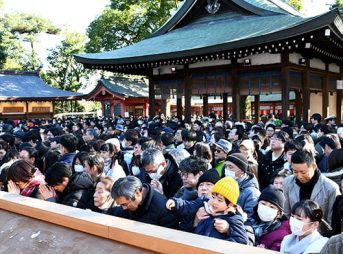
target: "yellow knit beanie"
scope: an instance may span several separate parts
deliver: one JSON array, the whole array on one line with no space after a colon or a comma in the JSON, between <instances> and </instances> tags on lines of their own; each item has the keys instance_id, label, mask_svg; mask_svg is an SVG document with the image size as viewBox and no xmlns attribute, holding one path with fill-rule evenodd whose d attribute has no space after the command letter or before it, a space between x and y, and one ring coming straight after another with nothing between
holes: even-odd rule
<instances>
[{"instance_id":1,"label":"yellow knit beanie","mask_svg":"<svg viewBox=\"0 0 343 254\"><path fill-rule=\"evenodd\" d=\"M223 196L232 203L236 205L240 193L239 190L238 182L231 177L228 176L223 178L216 183L211 190L212 193L216 193L221 195Z\"/></svg>"}]
</instances>

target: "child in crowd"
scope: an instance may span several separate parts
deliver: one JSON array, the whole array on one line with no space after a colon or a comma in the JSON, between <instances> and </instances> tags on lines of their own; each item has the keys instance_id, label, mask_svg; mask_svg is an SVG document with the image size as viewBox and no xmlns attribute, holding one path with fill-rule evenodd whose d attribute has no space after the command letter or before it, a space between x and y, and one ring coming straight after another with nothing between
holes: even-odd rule
<instances>
[{"instance_id":1,"label":"child in crowd","mask_svg":"<svg viewBox=\"0 0 343 254\"><path fill-rule=\"evenodd\" d=\"M255 241L257 246L276 251L280 251L281 242L286 235L290 234L290 229L289 224L287 219L283 213L283 209L285 201L285 198L282 190L272 185L270 185L263 190L259 198L257 207L255 209L255 222L253 225L255 236Z\"/></svg>"},{"instance_id":2,"label":"child in crowd","mask_svg":"<svg viewBox=\"0 0 343 254\"><path fill-rule=\"evenodd\" d=\"M239 187L236 181L230 177L224 177L215 184L211 190L212 196L208 202L204 202L197 208L199 208L203 205L208 215L204 217L199 222L195 221L194 226L194 233L220 239L244 244L248 244L248 238L244 226L242 216L237 211L236 205L239 194ZM184 202L182 205L186 207L178 206L176 208L176 202L172 199L167 201L166 205L168 209L188 210L186 206L190 206L190 203Z\"/></svg>"}]
</instances>

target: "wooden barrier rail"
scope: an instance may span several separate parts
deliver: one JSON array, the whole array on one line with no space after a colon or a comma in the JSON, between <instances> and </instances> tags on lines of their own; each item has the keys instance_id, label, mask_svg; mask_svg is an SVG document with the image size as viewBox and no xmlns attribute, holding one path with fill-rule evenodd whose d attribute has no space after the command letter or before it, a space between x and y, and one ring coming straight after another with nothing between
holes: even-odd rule
<instances>
[{"instance_id":1,"label":"wooden barrier rail","mask_svg":"<svg viewBox=\"0 0 343 254\"><path fill-rule=\"evenodd\" d=\"M46 222L74 230L84 232L90 238L94 236L113 241L113 252L107 253L114 253L115 248L115 244L123 244L127 247L143 249L143 252L174 253L226 253L245 254L249 253L260 254L277 253L268 250L252 247L188 233L138 222L101 214L86 210L79 209L44 201L4 192L0 192L0 208L5 216L0 215L0 223L4 225L4 221L9 214L3 211L11 212L11 215L15 214L33 218L30 227L34 228L36 222ZM20 246L20 241L16 243ZM86 244L83 248L87 248ZM134 251L131 253L138 253ZM1 234L0 239L2 241Z\"/></svg>"}]
</instances>

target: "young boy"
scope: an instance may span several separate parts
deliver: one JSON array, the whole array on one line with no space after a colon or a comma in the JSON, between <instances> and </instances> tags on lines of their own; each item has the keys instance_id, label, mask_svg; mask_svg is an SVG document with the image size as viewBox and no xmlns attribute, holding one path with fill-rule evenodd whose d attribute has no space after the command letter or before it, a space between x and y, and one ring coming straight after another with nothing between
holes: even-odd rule
<instances>
[{"instance_id":1,"label":"young boy","mask_svg":"<svg viewBox=\"0 0 343 254\"><path fill-rule=\"evenodd\" d=\"M207 216L203 216L199 222L195 220L194 227L195 225L194 233L207 236L248 245L248 239L243 222L243 218L237 211L236 205L239 194L239 187L236 181L230 177L224 177L215 184L211 191L212 196L207 203L203 202L204 207L199 206L200 210L206 210ZM172 199L167 201L166 205L169 210L174 208L180 211L184 210L194 211L195 206L190 209L183 209L191 206L190 202L177 203Z\"/></svg>"}]
</instances>

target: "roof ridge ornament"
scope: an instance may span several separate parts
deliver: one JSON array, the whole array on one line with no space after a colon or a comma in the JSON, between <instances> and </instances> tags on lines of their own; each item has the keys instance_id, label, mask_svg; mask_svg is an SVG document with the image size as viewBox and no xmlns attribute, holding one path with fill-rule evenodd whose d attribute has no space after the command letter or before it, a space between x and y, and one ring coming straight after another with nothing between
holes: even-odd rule
<instances>
[{"instance_id":1,"label":"roof ridge ornament","mask_svg":"<svg viewBox=\"0 0 343 254\"><path fill-rule=\"evenodd\" d=\"M219 2L219 0L207 0L207 4L205 8L206 9L208 13L213 14L215 14L219 9L221 5Z\"/></svg>"}]
</instances>

